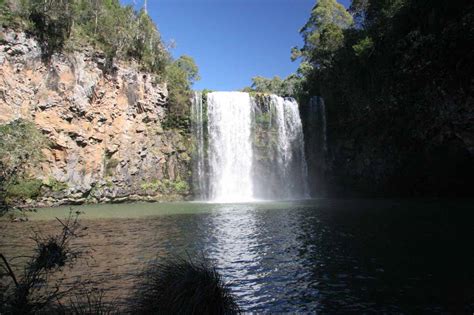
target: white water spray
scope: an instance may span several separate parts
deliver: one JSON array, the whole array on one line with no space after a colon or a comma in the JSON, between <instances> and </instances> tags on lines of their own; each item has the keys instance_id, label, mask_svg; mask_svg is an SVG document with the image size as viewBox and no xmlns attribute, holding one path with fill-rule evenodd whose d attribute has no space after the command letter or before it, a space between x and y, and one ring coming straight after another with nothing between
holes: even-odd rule
<instances>
[{"instance_id":1,"label":"white water spray","mask_svg":"<svg viewBox=\"0 0 474 315\"><path fill-rule=\"evenodd\" d=\"M258 199L289 199L309 197L307 178L307 167L305 157L303 131L297 102L291 98L284 98L274 95L261 97L258 101L247 93L239 92L214 92L207 95L207 114L205 118L201 94L196 92L193 107L193 122L203 124L207 120L207 131L200 126L193 127L197 147L195 158L207 161L196 161L194 172L200 197L216 202L246 202ZM201 115L200 119L194 115Z\"/></svg>"},{"instance_id":2,"label":"white water spray","mask_svg":"<svg viewBox=\"0 0 474 315\"><path fill-rule=\"evenodd\" d=\"M214 92L208 94L207 100L208 110L209 159L209 199L218 202L236 202L251 201L253 197L252 174L252 160L253 156L251 138L251 125L252 103L249 94L240 92Z\"/></svg>"},{"instance_id":3,"label":"white water spray","mask_svg":"<svg viewBox=\"0 0 474 315\"><path fill-rule=\"evenodd\" d=\"M278 147L277 158L278 168L282 175L282 184L286 198L296 197L301 196L306 198L310 196L307 181L307 166L305 157L304 146L303 128L299 112L298 103L292 98L283 98L272 94L271 99L271 105L275 107L276 111L276 118L278 129ZM293 191L292 187L294 177L298 177L302 179L302 185L303 191L299 194ZM292 164L296 164L296 171L294 167Z\"/></svg>"}]
</instances>

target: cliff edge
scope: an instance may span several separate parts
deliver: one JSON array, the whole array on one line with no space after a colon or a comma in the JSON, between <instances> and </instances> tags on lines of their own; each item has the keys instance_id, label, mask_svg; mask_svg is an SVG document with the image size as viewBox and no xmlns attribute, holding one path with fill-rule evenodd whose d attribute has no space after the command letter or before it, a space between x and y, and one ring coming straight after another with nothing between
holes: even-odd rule
<instances>
[{"instance_id":1,"label":"cliff edge","mask_svg":"<svg viewBox=\"0 0 474 315\"><path fill-rule=\"evenodd\" d=\"M32 122L48 139L48 146L37 148L43 152L40 164L28 166L29 177L41 182L36 198L16 196L18 204L33 206L48 206L64 204L107 202L116 202L128 200L173 200L185 198L189 195L190 157L190 136L187 131L164 127L167 115L168 93L166 83L160 83L153 74L141 71L137 64L116 62L105 72L106 60L105 54L87 47L71 52L55 53L47 63L42 61L41 49L37 40L22 32L0 29L0 126L19 119Z\"/></svg>"}]
</instances>

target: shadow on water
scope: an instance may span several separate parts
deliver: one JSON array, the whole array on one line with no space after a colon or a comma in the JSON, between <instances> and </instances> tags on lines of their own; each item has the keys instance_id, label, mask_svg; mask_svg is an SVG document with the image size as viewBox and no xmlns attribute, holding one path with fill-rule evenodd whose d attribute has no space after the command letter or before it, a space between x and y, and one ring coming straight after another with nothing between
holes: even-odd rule
<instances>
[{"instance_id":1,"label":"shadow on water","mask_svg":"<svg viewBox=\"0 0 474 315\"><path fill-rule=\"evenodd\" d=\"M433 312L466 312L474 308L474 260L471 254L473 236L472 223L472 202L431 201L333 200L320 199L311 201L237 204L176 203L172 204L132 204L89 206L77 208L85 212L82 224L89 227L87 235L72 246L89 246L93 251L91 258L64 272L66 286L82 280L90 279L102 287L112 297L123 300L137 283L137 277L150 262L183 255L198 256L202 254L214 262L244 311L296 312L317 311L332 312L336 311ZM54 222L49 220L66 209L44 209L33 215L31 221L19 224L3 224L0 233L0 251L9 256L25 255L31 248L30 240L25 238L25 229L55 230Z\"/></svg>"}]
</instances>

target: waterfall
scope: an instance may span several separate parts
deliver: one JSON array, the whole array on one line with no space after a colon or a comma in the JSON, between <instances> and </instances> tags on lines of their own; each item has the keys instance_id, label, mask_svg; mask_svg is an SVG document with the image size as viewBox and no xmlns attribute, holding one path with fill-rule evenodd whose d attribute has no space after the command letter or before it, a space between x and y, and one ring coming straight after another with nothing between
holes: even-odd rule
<instances>
[{"instance_id":1,"label":"waterfall","mask_svg":"<svg viewBox=\"0 0 474 315\"><path fill-rule=\"evenodd\" d=\"M195 159L203 159L194 163L193 171L198 198L219 202L240 202L258 199L288 199L309 197L307 178L307 166L305 156L303 130L297 101L291 98L284 98L274 95L261 95L253 97L244 92L211 92L203 101L202 93L195 93L192 110L193 120L193 132L196 144Z\"/></svg>"},{"instance_id":2,"label":"waterfall","mask_svg":"<svg viewBox=\"0 0 474 315\"><path fill-rule=\"evenodd\" d=\"M209 93L207 98L208 112L209 158L209 198L214 201L221 202L228 202L249 201L253 199L252 174L252 162L253 156L251 138L252 106L252 102L249 94L240 92L216 92Z\"/></svg>"},{"instance_id":3,"label":"waterfall","mask_svg":"<svg viewBox=\"0 0 474 315\"><path fill-rule=\"evenodd\" d=\"M282 184L285 196L288 198L299 195L305 197L309 197L309 192L307 180L307 167L304 149L304 142L302 122L300 117L298 104L294 98L283 98L275 95L271 95L271 105L275 107L276 111L276 118L278 134L278 147L277 156L278 170L281 172ZM299 177L302 181L303 194L299 194L291 188L295 181L290 179L295 177ZM293 170L292 162L296 164L296 170ZM296 175L291 173L295 171Z\"/></svg>"},{"instance_id":4,"label":"waterfall","mask_svg":"<svg viewBox=\"0 0 474 315\"><path fill-rule=\"evenodd\" d=\"M315 117L319 123L320 125L320 132L321 136L322 148L325 155L326 155L328 151L327 142L327 133L326 114L325 103L323 98L318 96L314 96L310 98L310 107L311 113L316 116Z\"/></svg>"},{"instance_id":5,"label":"waterfall","mask_svg":"<svg viewBox=\"0 0 474 315\"><path fill-rule=\"evenodd\" d=\"M195 138L195 146L193 163L194 177L193 183L195 195L199 200L203 200L207 199L207 183L205 161L205 147L203 111L203 107L202 92L195 92L193 102L192 100L191 114L192 118L191 123L192 132Z\"/></svg>"}]
</instances>

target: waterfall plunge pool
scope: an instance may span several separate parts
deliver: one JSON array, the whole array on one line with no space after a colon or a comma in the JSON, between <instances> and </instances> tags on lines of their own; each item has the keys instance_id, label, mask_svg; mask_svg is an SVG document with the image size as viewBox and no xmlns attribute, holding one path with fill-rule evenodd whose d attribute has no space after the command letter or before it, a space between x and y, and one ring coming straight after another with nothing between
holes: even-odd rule
<instances>
[{"instance_id":1,"label":"waterfall plunge pool","mask_svg":"<svg viewBox=\"0 0 474 315\"><path fill-rule=\"evenodd\" d=\"M150 261L178 255L204 256L213 261L226 281L231 282L231 287L244 311L267 312L344 312L348 311L365 312L446 312L456 310L472 310L474 303L474 258L467 253L472 252L472 201L343 200L318 199L320 200L236 204L172 203L148 203L78 206L72 210L84 212L80 222L88 228L86 237L74 240L74 246L91 249L72 269L66 269L60 276L65 278L64 286L71 286L77 281L91 280L106 291L109 299L125 299L136 282L137 276ZM30 215L30 221L22 223L0 222L0 252L10 257L30 254L34 245L26 231L37 230L47 234L60 229L53 217L65 217L69 207L42 209ZM21 267L21 258L13 262Z\"/></svg>"}]
</instances>

